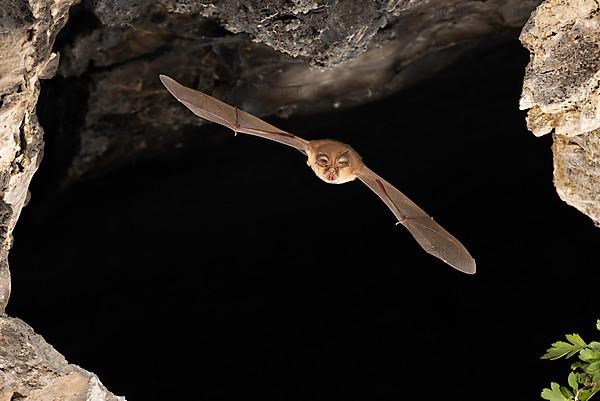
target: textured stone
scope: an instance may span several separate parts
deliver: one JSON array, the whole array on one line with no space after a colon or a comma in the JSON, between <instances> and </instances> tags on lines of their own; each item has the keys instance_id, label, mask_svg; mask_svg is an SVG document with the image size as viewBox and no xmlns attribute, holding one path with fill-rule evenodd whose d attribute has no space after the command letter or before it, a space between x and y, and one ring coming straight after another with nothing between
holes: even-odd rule
<instances>
[{"instance_id":1,"label":"textured stone","mask_svg":"<svg viewBox=\"0 0 600 401\"><path fill-rule=\"evenodd\" d=\"M23 401L124 401L123 397L117 397L107 391L96 376L74 365L70 364L40 336L34 332L32 328L19 319L4 317L0 317L0 401L18 400Z\"/></svg>"},{"instance_id":2,"label":"textured stone","mask_svg":"<svg viewBox=\"0 0 600 401\"><path fill-rule=\"evenodd\" d=\"M600 221L600 160L598 156L600 151L600 73L600 4L593 0L547 0L537 8L526 25L520 37L521 41L531 51L531 61L527 67L520 105L521 109L529 109L527 117L528 128L537 136L554 132L554 182L560 198L587 215L598 225Z\"/></svg>"},{"instance_id":3,"label":"textured stone","mask_svg":"<svg viewBox=\"0 0 600 401\"><path fill-rule=\"evenodd\" d=\"M554 159L554 179L556 188L559 195L563 200L591 218L600 227L600 130L596 130L587 134L571 137L556 135L554 139L553 149Z\"/></svg>"},{"instance_id":4,"label":"textured stone","mask_svg":"<svg viewBox=\"0 0 600 401\"><path fill-rule=\"evenodd\" d=\"M5 307L10 295L10 276L8 266L8 253L12 240L11 235L21 211L28 199L28 188L33 175L37 169L43 152L43 132L35 113L40 89L39 79L53 77L58 65L58 56L51 51L57 34L66 22L69 8L76 0L58 0L50 2L41 0L4 0L0 9L0 92L0 401L49 401L116 401L120 399L107 392L95 376L69 363L21 320L3 317Z\"/></svg>"},{"instance_id":5,"label":"textured stone","mask_svg":"<svg viewBox=\"0 0 600 401\"><path fill-rule=\"evenodd\" d=\"M68 9L75 0L61 0L50 2L39 0L4 0L0 12L0 102L0 316L3 312L10 293L10 281L7 258L11 243L11 234L22 208L27 200L29 183L39 164L43 148L42 129L34 112L38 98L40 77L50 77L56 57L52 50L56 35L66 21Z\"/></svg>"},{"instance_id":6,"label":"textured stone","mask_svg":"<svg viewBox=\"0 0 600 401\"><path fill-rule=\"evenodd\" d=\"M536 135L540 136L553 131L558 134L572 136L588 132L600 127L600 34L600 6L595 0L547 0L533 13L522 33L520 39L533 55L527 68L520 105L522 109L530 109L528 113L528 128Z\"/></svg>"},{"instance_id":7,"label":"textured stone","mask_svg":"<svg viewBox=\"0 0 600 401\"><path fill-rule=\"evenodd\" d=\"M209 2L201 2L186 0L120 0L94 0L94 11L104 26L137 25L152 10L163 9L172 14L184 14L216 18L232 33L249 33L254 40L295 57L302 56L312 63L325 66L332 66L348 60L367 50L372 41L380 43L390 38L387 34L379 35L382 28L396 27L388 32L393 36L399 33L407 39L419 38L425 47L442 46L448 39L465 40L471 36L495 32L504 27L520 27L538 1L493 0L487 2L463 0L432 0L422 1L400 0L377 0L365 2L358 2L351 0L294 0L285 2L274 0L254 0L246 1L216 0Z\"/></svg>"},{"instance_id":8,"label":"textured stone","mask_svg":"<svg viewBox=\"0 0 600 401\"><path fill-rule=\"evenodd\" d=\"M54 109L78 109L83 119L77 126L69 128L59 121L55 124L64 137L75 136L78 149L67 174L67 181L95 175L142 158L173 153L189 140L190 127L204 124L172 100L157 79L158 73L165 73L188 85L220 97L254 114L288 116L295 113L323 112L371 101L413 84L438 72L467 50L494 38L514 38L538 1L505 0L485 1L453 0L356 2L352 1L298 0L286 2L268 0L199 2L182 0L97 0L83 4L72 17L74 28L61 50L60 75L65 78L52 96ZM64 94L76 86L86 93L87 105L78 97L72 104ZM49 117L61 115L59 111Z\"/></svg>"}]
</instances>

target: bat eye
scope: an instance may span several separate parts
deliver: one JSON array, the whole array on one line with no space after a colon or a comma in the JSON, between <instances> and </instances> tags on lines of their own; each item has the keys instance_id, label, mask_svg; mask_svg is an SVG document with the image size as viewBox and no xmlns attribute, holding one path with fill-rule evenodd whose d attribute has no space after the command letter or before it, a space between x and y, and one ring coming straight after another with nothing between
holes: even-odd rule
<instances>
[{"instance_id":1,"label":"bat eye","mask_svg":"<svg viewBox=\"0 0 600 401\"><path fill-rule=\"evenodd\" d=\"M350 163L349 164L349 159L347 156L343 155L344 156L340 156L337 161L337 165L342 168L348 167Z\"/></svg>"},{"instance_id":2,"label":"bat eye","mask_svg":"<svg viewBox=\"0 0 600 401\"><path fill-rule=\"evenodd\" d=\"M329 160L328 156L324 154L320 154L317 158L317 164L321 166L322 167L326 167L329 162Z\"/></svg>"}]
</instances>

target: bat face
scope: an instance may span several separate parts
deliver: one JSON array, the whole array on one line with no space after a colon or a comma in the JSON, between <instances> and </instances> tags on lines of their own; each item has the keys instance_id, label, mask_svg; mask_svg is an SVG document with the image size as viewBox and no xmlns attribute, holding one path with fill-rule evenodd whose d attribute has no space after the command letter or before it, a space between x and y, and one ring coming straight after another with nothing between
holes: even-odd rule
<instances>
[{"instance_id":1,"label":"bat face","mask_svg":"<svg viewBox=\"0 0 600 401\"><path fill-rule=\"evenodd\" d=\"M361 167L362 161L359 155L349 146L340 142L329 140L316 140L309 143L307 148L308 158L307 163L319 178L328 183L335 184L345 183L353 180L357 177L355 173Z\"/></svg>"}]
</instances>

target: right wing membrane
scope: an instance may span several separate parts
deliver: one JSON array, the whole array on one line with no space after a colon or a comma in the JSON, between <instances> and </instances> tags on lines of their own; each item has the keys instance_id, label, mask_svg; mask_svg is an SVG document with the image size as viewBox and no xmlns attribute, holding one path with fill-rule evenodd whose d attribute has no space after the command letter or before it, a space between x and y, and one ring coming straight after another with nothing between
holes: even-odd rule
<instances>
[{"instance_id":1,"label":"right wing membrane","mask_svg":"<svg viewBox=\"0 0 600 401\"><path fill-rule=\"evenodd\" d=\"M398 219L399 223L403 224L425 251L437 257L456 269L469 274L474 274L476 270L475 261L464 246L460 242L437 223L430 216L396 188L364 165L357 174L358 178L380 197Z\"/></svg>"}]
</instances>

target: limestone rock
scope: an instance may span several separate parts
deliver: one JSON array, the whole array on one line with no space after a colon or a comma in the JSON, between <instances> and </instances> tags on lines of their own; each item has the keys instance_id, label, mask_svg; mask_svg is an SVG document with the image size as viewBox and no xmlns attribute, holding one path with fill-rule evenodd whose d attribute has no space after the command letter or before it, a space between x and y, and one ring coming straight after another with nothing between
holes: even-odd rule
<instances>
[{"instance_id":1,"label":"limestone rock","mask_svg":"<svg viewBox=\"0 0 600 401\"><path fill-rule=\"evenodd\" d=\"M526 73L520 107L524 109L530 109L528 115L528 127L534 134L539 136L552 132L562 135L573 136L588 132L600 127L600 34L600 19L598 15L600 6L595 0L547 0L533 13L519 38L532 54Z\"/></svg>"},{"instance_id":2,"label":"limestone rock","mask_svg":"<svg viewBox=\"0 0 600 401\"><path fill-rule=\"evenodd\" d=\"M0 401L20 400L37 401L63 400L68 401L116 401L120 399L107 392L95 376L69 363L21 320L4 317L4 310L10 294L10 277L7 258L12 239L11 235L21 211L28 199L28 186L41 160L43 149L43 131L36 116L36 106L40 89L39 79L53 77L58 64L58 57L52 50L56 36L67 20L69 7L77 0L57 0L50 2L42 0L4 0L0 9L0 94Z\"/></svg>"},{"instance_id":3,"label":"limestone rock","mask_svg":"<svg viewBox=\"0 0 600 401\"><path fill-rule=\"evenodd\" d=\"M68 364L65 359L28 325L19 319L4 317L0 317L0 401L20 400L25 401L124 401L124 397L117 397L107 391L96 376L74 365Z\"/></svg>"},{"instance_id":4,"label":"limestone rock","mask_svg":"<svg viewBox=\"0 0 600 401\"><path fill-rule=\"evenodd\" d=\"M553 145L554 163L554 180L557 191L561 199L590 217L600 227L600 130L596 130L587 134L571 137L560 135L555 136Z\"/></svg>"},{"instance_id":5,"label":"limestone rock","mask_svg":"<svg viewBox=\"0 0 600 401\"><path fill-rule=\"evenodd\" d=\"M75 154L59 155L73 159L66 175L70 181L99 174L135 160L173 153L189 140L190 127L204 124L170 99L157 78L159 73L167 74L190 86L194 86L260 116L323 112L371 101L408 86L439 71L470 48L485 45L486 40L514 38L538 1L507 0L481 1L460 0L398 1L380 0L368 2L315 0L274 1L270 0L197 2L184 0L97 0L83 3L72 15L73 28L61 47L60 84L53 88L51 119L63 114L59 110L77 110L82 121L55 122L56 130L76 144ZM69 92L79 91L83 94L71 102Z\"/></svg>"},{"instance_id":6,"label":"limestone rock","mask_svg":"<svg viewBox=\"0 0 600 401\"><path fill-rule=\"evenodd\" d=\"M398 35L405 37L403 41L408 47L412 39L418 38L421 46L429 48L494 32L507 27L521 27L529 14L539 1L494 0L485 2L470 0L433 0L421 1L399 0L375 0L366 2L315 0L294 0L286 2L275 0L253 0L247 1L215 0L208 2L199 2L187 0L131 1L95 0L94 11L104 26L116 26L137 25L149 11L164 10L170 14L195 15L196 22L200 16L216 19L232 33L249 33L255 41L295 57L301 56L312 63L325 66L332 66L354 58L368 49L372 42L382 44L392 36ZM384 27L389 33L381 32Z\"/></svg>"},{"instance_id":7,"label":"limestone rock","mask_svg":"<svg viewBox=\"0 0 600 401\"><path fill-rule=\"evenodd\" d=\"M527 119L528 128L537 136L554 132L554 182L558 193L563 200L592 218L596 224L600 224L600 160L598 156L600 148L600 72L600 5L595 0L547 0L537 8L524 28L520 38L522 42L531 52L531 60L526 71L520 107L524 109L529 109Z\"/></svg>"},{"instance_id":8,"label":"limestone rock","mask_svg":"<svg viewBox=\"0 0 600 401\"><path fill-rule=\"evenodd\" d=\"M40 0L4 0L0 12L0 82L0 315L2 314L10 293L10 281L7 258L11 243L11 233L28 196L28 187L31 179L39 164L43 148L42 129L36 116L35 110L39 92L39 78L52 76L52 67L57 56L51 50L58 32L66 22L69 8L76 0L59 0L51 2Z\"/></svg>"}]
</instances>

